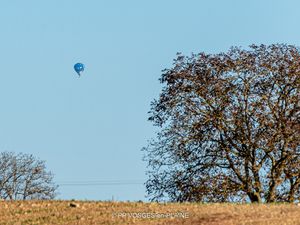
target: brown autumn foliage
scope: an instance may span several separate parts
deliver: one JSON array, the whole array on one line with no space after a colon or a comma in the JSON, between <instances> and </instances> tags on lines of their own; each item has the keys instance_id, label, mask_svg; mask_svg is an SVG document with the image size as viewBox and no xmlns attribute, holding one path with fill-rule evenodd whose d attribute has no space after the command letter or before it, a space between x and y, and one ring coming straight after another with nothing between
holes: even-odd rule
<instances>
[{"instance_id":1,"label":"brown autumn foliage","mask_svg":"<svg viewBox=\"0 0 300 225\"><path fill-rule=\"evenodd\" d=\"M145 159L148 163L149 180L145 183L150 200L193 201L222 202L247 200L253 202L292 202L300 200L300 67L300 50L293 45L275 44L270 46L262 45L252 45L249 49L231 48L227 53L213 54L200 53L187 57L179 54L172 68L164 70L160 81L164 86L159 98L151 103L150 120L160 128L156 139L152 140L145 149Z\"/></svg>"}]
</instances>

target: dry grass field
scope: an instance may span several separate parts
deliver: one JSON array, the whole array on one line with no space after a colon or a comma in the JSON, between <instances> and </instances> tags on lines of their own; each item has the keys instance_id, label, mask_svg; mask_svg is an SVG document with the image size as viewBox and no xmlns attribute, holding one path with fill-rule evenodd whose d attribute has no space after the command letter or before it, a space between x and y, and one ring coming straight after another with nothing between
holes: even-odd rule
<instances>
[{"instance_id":1,"label":"dry grass field","mask_svg":"<svg viewBox=\"0 0 300 225\"><path fill-rule=\"evenodd\" d=\"M225 225L234 224L300 224L300 206L292 204L263 204L259 205L247 204L196 204L182 203L184 204L162 203L115 202L78 201L0 201L0 224L6 225L45 224L68 224L72 225L79 224L85 225L96 224L141 224L145 225L172 224L221 224Z\"/></svg>"}]
</instances>

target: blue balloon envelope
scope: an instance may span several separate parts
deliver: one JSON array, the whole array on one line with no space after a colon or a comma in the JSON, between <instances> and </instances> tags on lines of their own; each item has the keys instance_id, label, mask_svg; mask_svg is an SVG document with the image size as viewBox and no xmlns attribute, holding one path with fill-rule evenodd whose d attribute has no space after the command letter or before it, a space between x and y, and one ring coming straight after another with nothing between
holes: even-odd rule
<instances>
[{"instance_id":1,"label":"blue balloon envelope","mask_svg":"<svg viewBox=\"0 0 300 225\"><path fill-rule=\"evenodd\" d=\"M76 63L74 66L74 70L76 71L79 76L80 76L83 71L84 71L84 66L85 68L84 64L80 63Z\"/></svg>"}]
</instances>

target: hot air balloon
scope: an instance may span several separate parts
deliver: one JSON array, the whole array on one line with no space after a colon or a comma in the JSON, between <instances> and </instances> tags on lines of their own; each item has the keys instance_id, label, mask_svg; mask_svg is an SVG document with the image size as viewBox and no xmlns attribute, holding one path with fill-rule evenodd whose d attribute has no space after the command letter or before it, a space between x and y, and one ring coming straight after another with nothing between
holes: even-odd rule
<instances>
[{"instance_id":1,"label":"hot air balloon","mask_svg":"<svg viewBox=\"0 0 300 225\"><path fill-rule=\"evenodd\" d=\"M76 63L74 66L74 69L78 75L79 77L84 70L84 66L85 68L84 64L80 63Z\"/></svg>"}]
</instances>

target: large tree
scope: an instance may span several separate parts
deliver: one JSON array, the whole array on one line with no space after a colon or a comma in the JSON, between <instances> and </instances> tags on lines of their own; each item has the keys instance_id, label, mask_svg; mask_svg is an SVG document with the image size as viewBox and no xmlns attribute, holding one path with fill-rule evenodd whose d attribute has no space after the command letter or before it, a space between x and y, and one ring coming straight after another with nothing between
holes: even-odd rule
<instances>
[{"instance_id":1,"label":"large tree","mask_svg":"<svg viewBox=\"0 0 300 225\"><path fill-rule=\"evenodd\" d=\"M22 199L20 200L35 199L53 199L56 194L57 185L53 184L53 176L51 172L46 171L45 162L41 160L37 159L32 155L25 154L21 153L17 154L12 152L0 152L0 198L4 199L15 200Z\"/></svg>"},{"instance_id":2,"label":"large tree","mask_svg":"<svg viewBox=\"0 0 300 225\"><path fill-rule=\"evenodd\" d=\"M152 102L149 120L159 127L158 135L144 148L145 154L145 159L148 163L148 180L146 184L148 195L151 200L191 201L205 201L214 202L239 201L246 198L252 202L269 202L280 201L291 202L300 200L300 51L296 46L281 44L269 45L252 45L249 49L231 48L227 53L211 54L200 53L187 57L179 54L172 68L164 70L160 80L164 85L160 97Z\"/></svg>"}]
</instances>

